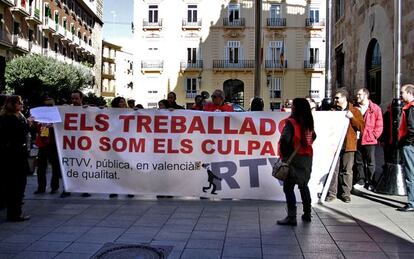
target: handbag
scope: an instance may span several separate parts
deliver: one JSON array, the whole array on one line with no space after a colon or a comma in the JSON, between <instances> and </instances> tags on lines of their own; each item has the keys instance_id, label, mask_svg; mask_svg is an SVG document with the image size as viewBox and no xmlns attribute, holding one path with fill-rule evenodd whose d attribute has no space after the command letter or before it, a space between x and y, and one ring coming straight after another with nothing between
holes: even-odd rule
<instances>
[{"instance_id":1,"label":"handbag","mask_svg":"<svg viewBox=\"0 0 414 259\"><path fill-rule=\"evenodd\" d=\"M298 145L295 149L293 153L290 155L289 159L285 162L283 162L279 157L279 160L273 165L272 172L272 176L279 180L284 181L285 181L288 176L289 172L289 165L291 161L294 157L298 151L300 147L300 145Z\"/></svg>"}]
</instances>

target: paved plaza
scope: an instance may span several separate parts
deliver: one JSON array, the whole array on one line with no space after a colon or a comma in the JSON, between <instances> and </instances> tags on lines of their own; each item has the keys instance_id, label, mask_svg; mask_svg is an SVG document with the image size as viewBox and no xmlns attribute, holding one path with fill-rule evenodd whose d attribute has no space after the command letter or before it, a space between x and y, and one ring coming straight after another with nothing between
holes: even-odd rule
<instances>
[{"instance_id":1,"label":"paved plaza","mask_svg":"<svg viewBox=\"0 0 414 259\"><path fill-rule=\"evenodd\" d=\"M363 190L359 196L353 196L350 205L337 200L328 204L314 206L312 223L302 223L299 214L297 227L279 226L274 223L286 215L285 204L280 202L244 200L245 201L187 199L157 199L153 197L136 197L132 199L120 194L116 199L109 199L107 195L95 194L88 198L82 198L78 193L63 199L57 194L32 195L37 186L36 177L31 175L28 180L24 210L32 216L31 220L20 223L9 223L5 221L5 210L0 213L0 258L88 258L96 253L105 243L136 244L147 244L173 247L169 258L355 258L413 258L414 250L414 213L403 213L395 211L396 206L402 206L407 197L384 196Z\"/></svg>"}]
</instances>

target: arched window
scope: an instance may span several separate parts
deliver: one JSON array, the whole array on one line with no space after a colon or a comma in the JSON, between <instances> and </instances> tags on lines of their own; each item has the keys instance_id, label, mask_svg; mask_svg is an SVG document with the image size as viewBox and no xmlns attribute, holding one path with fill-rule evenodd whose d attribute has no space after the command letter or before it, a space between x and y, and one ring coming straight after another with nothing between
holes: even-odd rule
<instances>
[{"instance_id":1,"label":"arched window","mask_svg":"<svg viewBox=\"0 0 414 259\"><path fill-rule=\"evenodd\" d=\"M382 76L381 67L382 60L381 56L380 45L376 39L372 39L368 46L366 58L366 86L370 93L370 99L377 104L381 104L381 80Z\"/></svg>"}]
</instances>

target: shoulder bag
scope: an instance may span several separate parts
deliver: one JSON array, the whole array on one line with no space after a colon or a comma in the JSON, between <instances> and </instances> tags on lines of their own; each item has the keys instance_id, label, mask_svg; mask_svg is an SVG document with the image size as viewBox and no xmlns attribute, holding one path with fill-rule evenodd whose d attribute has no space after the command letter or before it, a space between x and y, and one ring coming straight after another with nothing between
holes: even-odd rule
<instances>
[{"instance_id":1,"label":"shoulder bag","mask_svg":"<svg viewBox=\"0 0 414 259\"><path fill-rule=\"evenodd\" d=\"M279 180L284 181L285 181L288 176L289 172L289 165L294 157L297 153L300 147L300 145L298 145L295 149L293 153L291 154L289 158L286 162L282 162L282 161L279 157L279 160L273 165L272 176Z\"/></svg>"}]
</instances>

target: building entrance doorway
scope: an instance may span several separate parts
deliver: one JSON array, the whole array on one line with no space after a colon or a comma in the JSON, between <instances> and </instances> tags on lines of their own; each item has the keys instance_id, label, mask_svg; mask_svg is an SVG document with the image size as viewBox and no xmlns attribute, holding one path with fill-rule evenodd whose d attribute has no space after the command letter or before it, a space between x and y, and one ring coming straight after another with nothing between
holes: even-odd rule
<instances>
[{"instance_id":1,"label":"building entrance doorway","mask_svg":"<svg viewBox=\"0 0 414 259\"><path fill-rule=\"evenodd\" d=\"M229 79L231 80L227 80L223 83L223 87L225 95L225 101L233 103L238 104L243 107L244 107L244 84L241 80L235 79Z\"/></svg>"}]
</instances>

